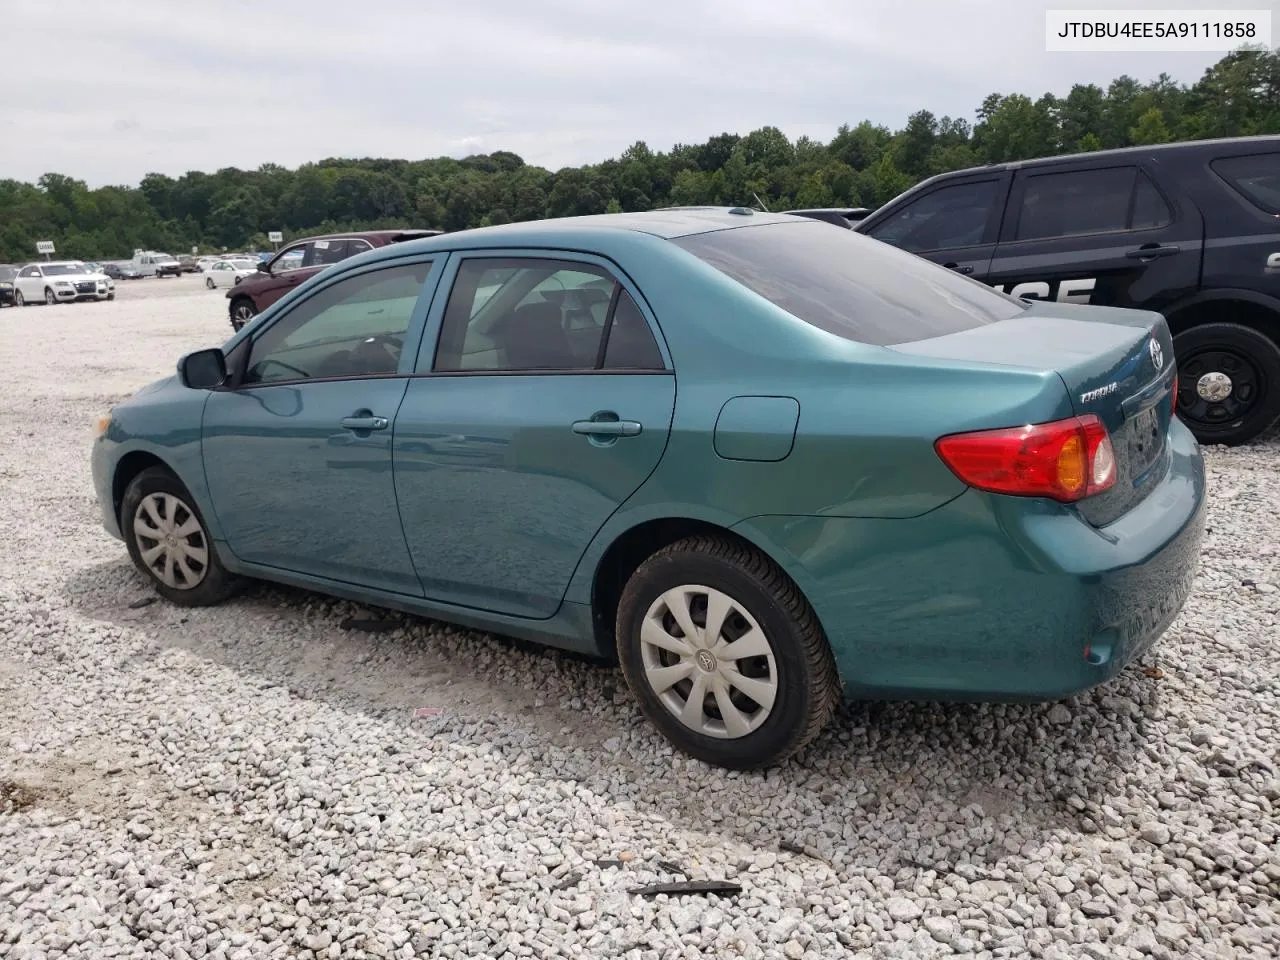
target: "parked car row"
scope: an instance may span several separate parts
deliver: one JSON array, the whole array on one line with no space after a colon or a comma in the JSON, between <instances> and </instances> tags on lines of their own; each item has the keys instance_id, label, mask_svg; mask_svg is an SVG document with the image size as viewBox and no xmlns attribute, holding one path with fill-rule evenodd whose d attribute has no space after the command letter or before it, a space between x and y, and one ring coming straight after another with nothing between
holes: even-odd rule
<instances>
[{"instance_id":1,"label":"parked car row","mask_svg":"<svg viewBox=\"0 0 1280 960\"><path fill-rule=\"evenodd\" d=\"M49 304L87 300L114 300L116 283L95 264L87 264L81 261L43 261L22 266L0 265L0 305L25 306L38 303Z\"/></svg>"}]
</instances>

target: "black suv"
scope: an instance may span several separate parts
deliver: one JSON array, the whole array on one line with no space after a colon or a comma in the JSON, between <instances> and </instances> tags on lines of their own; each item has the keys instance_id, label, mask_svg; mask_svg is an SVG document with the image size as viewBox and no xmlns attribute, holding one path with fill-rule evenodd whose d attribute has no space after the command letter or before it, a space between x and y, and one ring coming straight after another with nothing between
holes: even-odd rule
<instances>
[{"instance_id":1,"label":"black suv","mask_svg":"<svg viewBox=\"0 0 1280 960\"><path fill-rule=\"evenodd\" d=\"M985 166L939 175L920 183L853 225L855 230L920 255L1018 297L1146 309L1164 313L1173 333L1179 374L1178 413L1202 444L1248 443L1280 419L1280 135L1128 148Z\"/></svg>"}]
</instances>

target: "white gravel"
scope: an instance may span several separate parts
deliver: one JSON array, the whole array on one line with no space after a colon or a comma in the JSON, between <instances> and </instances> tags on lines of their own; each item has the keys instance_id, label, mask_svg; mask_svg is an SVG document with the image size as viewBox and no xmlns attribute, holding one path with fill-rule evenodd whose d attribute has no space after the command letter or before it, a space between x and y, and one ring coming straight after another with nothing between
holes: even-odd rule
<instances>
[{"instance_id":1,"label":"white gravel","mask_svg":"<svg viewBox=\"0 0 1280 960\"><path fill-rule=\"evenodd\" d=\"M121 283L118 302L0 310L0 956L225 958L818 957L1274 958L1280 951L1280 746L1277 652L1280 648L1280 443L1209 453L1213 501L1203 569L1192 601L1154 656L1105 688L1061 706L852 705L802 758L766 775L735 775L676 757L639 715L617 672L482 635L416 621L379 635L340 629L343 618L371 614L347 603L266 585L221 608L189 611L137 601L151 593L98 523L87 467L93 416L172 367L179 353L226 337L225 298L185 278ZM737 896L641 899L627 890L677 874L740 882ZM439 717L413 718L417 707L441 707Z\"/></svg>"}]
</instances>

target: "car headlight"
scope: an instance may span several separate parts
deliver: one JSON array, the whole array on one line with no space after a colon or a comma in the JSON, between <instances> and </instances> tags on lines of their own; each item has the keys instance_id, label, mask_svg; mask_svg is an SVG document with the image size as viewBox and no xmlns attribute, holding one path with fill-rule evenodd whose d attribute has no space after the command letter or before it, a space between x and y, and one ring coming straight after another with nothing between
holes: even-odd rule
<instances>
[{"instance_id":1,"label":"car headlight","mask_svg":"<svg viewBox=\"0 0 1280 960\"><path fill-rule=\"evenodd\" d=\"M0 282L0 289L11 289L14 285L10 282Z\"/></svg>"},{"instance_id":2,"label":"car headlight","mask_svg":"<svg viewBox=\"0 0 1280 960\"><path fill-rule=\"evenodd\" d=\"M110 412L98 417L95 422L95 436L100 437L106 433L110 426L112 418Z\"/></svg>"},{"instance_id":3,"label":"car headlight","mask_svg":"<svg viewBox=\"0 0 1280 960\"><path fill-rule=\"evenodd\" d=\"M55 281L54 285L60 287L70 287L74 285L69 281L59 280Z\"/></svg>"}]
</instances>

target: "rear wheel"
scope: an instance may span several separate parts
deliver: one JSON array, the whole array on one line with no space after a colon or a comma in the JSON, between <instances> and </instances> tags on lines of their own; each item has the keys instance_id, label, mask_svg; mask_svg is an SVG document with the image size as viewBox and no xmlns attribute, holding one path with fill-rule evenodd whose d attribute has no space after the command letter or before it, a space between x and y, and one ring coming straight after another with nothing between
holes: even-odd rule
<instances>
[{"instance_id":1,"label":"rear wheel","mask_svg":"<svg viewBox=\"0 0 1280 960\"><path fill-rule=\"evenodd\" d=\"M1221 322L1197 325L1178 335L1174 341L1179 376L1178 415L1202 444L1240 445L1251 441L1269 429L1280 417L1280 345L1253 328L1235 323Z\"/></svg>"},{"instance_id":2,"label":"rear wheel","mask_svg":"<svg viewBox=\"0 0 1280 960\"><path fill-rule=\"evenodd\" d=\"M234 298L229 306L230 319L233 330L239 331L257 312L252 300L247 297L242 296Z\"/></svg>"},{"instance_id":3,"label":"rear wheel","mask_svg":"<svg viewBox=\"0 0 1280 960\"><path fill-rule=\"evenodd\" d=\"M212 277L207 277L205 282L208 289L214 289L215 285Z\"/></svg>"},{"instance_id":4,"label":"rear wheel","mask_svg":"<svg viewBox=\"0 0 1280 960\"><path fill-rule=\"evenodd\" d=\"M21 290L15 290L14 299L14 305L17 307L25 307L27 304Z\"/></svg>"},{"instance_id":5,"label":"rear wheel","mask_svg":"<svg viewBox=\"0 0 1280 960\"><path fill-rule=\"evenodd\" d=\"M616 625L618 652L624 675L648 719L681 751L708 763L733 769L753 769L777 764L807 745L828 721L840 700L840 684L827 640L808 602L783 571L762 554L724 538L698 536L672 544L647 559L630 578L620 601Z\"/></svg>"},{"instance_id":6,"label":"rear wheel","mask_svg":"<svg viewBox=\"0 0 1280 960\"><path fill-rule=\"evenodd\" d=\"M142 471L127 487L121 506L121 527L130 556L136 567L148 577L159 594L169 601L182 606L204 606L216 604L230 597L240 585L240 580L226 570L191 495L172 473L160 466Z\"/></svg>"}]
</instances>

